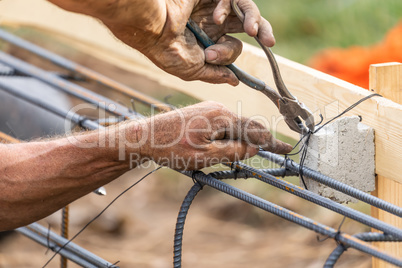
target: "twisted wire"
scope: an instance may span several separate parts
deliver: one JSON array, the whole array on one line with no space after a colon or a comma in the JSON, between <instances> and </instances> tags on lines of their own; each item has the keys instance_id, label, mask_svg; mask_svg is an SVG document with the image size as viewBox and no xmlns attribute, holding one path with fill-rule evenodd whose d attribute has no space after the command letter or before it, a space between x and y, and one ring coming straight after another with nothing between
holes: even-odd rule
<instances>
[{"instance_id":1,"label":"twisted wire","mask_svg":"<svg viewBox=\"0 0 402 268\"><path fill-rule=\"evenodd\" d=\"M272 153L265 151L260 151L258 155L273 162L281 165L286 162L286 167L290 170L294 172L299 172L299 169L303 170L303 174L307 177L327 186L346 194L364 202L371 205L388 212L400 217L402 216L402 208L378 198L371 195L348 185L331 178L316 171L310 169L306 167L300 167L300 165L293 161Z\"/></svg>"}]
</instances>

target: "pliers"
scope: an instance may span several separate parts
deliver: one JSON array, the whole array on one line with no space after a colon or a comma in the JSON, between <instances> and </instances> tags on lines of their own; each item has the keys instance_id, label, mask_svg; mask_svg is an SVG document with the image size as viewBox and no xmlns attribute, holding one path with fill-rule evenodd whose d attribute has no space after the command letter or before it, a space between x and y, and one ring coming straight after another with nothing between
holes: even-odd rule
<instances>
[{"instance_id":1,"label":"pliers","mask_svg":"<svg viewBox=\"0 0 402 268\"><path fill-rule=\"evenodd\" d=\"M307 133L309 131L314 132L314 116L308 108L289 92L283 81L275 58L271 50L262 44L258 37L254 37L265 53L269 61L273 73L274 79L278 92L266 84L261 80L245 72L233 64L227 65L227 66L236 76L241 82L252 88L262 92L264 94L275 104L282 115L289 128L298 133L303 134ZM207 35L193 20L189 19L186 27L191 31L204 47L208 47L215 44ZM239 19L243 22L244 20L244 15L239 8L234 0L231 0L232 8ZM300 118L301 118L305 121L304 125Z\"/></svg>"}]
</instances>

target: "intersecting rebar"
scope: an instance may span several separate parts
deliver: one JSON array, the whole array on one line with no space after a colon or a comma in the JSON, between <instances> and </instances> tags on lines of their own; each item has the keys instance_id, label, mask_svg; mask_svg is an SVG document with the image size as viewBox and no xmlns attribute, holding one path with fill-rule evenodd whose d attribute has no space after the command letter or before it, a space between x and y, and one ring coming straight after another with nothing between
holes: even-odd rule
<instances>
[{"instance_id":1,"label":"intersecting rebar","mask_svg":"<svg viewBox=\"0 0 402 268\"><path fill-rule=\"evenodd\" d=\"M318 172L303 166L301 166L292 160L270 152L266 151L260 151L258 155L275 163L284 166L291 171L299 173L302 169L303 175L316 181L332 188L355 198L366 203L388 212L400 217L402 217L402 208L371 195L348 185L331 178Z\"/></svg>"},{"instance_id":2,"label":"intersecting rebar","mask_svg":"<svg viewBox=\"0 0 402 268\"><path fill-rule=\"evenodd\" d=\"M264 210L316 232L334 239L350 247L351 247L398 266L402 266L402 260L396 258L368 244L361 240L344 233L342 233L328 226L324 225L306 217L272 203L268 201L232 186L205 174L201 172L181 172L184 174L198 181L198 182L216 189ZM181 267L179 264L174 267Z\"/></svg>"},{"instance_id":3,"label":"intersecting rebar","mask_svg":"<svg viewBox=\"0 0 402 268\"><path fill-rule=\"evenodd\" d=\"M197 181L184 200L179 213L176 229L174 247L174 267L181 267L182 241L185 220L192 201L203 185L207 185L311 230L335 239L345 247L352 247L396 265L402 266L402 261L393 257L362 241L367 237L358 235L354 237L343 233L298 214L220 181L220 179L253 177L329 209L387 233L381 237L389 240L402 239L402 230L373 218L353 209L345 207L334 202L274 176L282 177L296 175L302 170L304 175L374 206L402 217L402 208L396 206L379 199L310 169L303 167L293 161L268 152L260 152L259 155L285 167L278 169L257 170L245 164L237 163L231 165L234 170L216 172L206 175L201 172L182 172ZM120 104L66 80L52 73L43 70L4 53L0 51L0 62L12 67L19 72L35 78L56 88L107 111L123 117L123 119L129 119L135 116L139 119L143 116L128 109ZM60 254L86 267L116 267L89 252L82 249L70 242L65 248L61 249L61 245L65 245L66 240L36 224L16 229L41 244L49 247L54 251L60 250ZM88 69L84 68L54 54L48 54L44 49L37 47L30 47L28 42L10 38L0 30L0 37L53 62L71 71L79 73L108 87L131 96L128 88ZM48 111L70 120L87 129L99 129L104 127L100 124L76 113L68 111L18 90L15 86L5 83L0 78L0 89L29 102L39 106ZM151 105L152 98L145 98L141 94L136 96L141 96L143 103ZM331 260L337 259L341 253L337 250L338 257L330 256ZM163 106L159 101L157 105Z\"/></svg>"},{"instance_id":4,"label":"intersecting rebar","mask_svg":"<svg viewBox=\"0 0 402 268\"><path fill-rule=\"evenodd\" d=\"M84 267L91 267L118 268L111 263L104 260L92 253L80 247L72 242L65 246L64 246L69 240L62 237L49 230L37 223L32 223L30 225L16 229L16 231L30 238L40 244L50 249L55 252L59 250L63 246L59 253L59 254Z\"/></svg>"},{"instance_id":5,"label":"intersecting rebar","mask_svg":"<svg viewBox=\"0 0 402 268\"><path fill-rule=\"evenodd\" d=\"M387 234L379 233L367 232L369 233L360 233L353 236L354 237L367 242L401 242L401 240ZM323 267L324 268L330 268L334 267L335 264L343 253L347 250L348 246L344 244L339 244L336 248L330 255L327 259Z\"/></svg>"}]
</instances>

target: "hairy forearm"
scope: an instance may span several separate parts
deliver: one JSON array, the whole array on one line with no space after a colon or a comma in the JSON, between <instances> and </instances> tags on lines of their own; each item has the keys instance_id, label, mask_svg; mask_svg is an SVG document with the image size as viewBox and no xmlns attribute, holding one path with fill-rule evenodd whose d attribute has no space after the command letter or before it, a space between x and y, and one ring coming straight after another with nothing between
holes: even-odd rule
<instances>
[{"instance_id":1,"label":"hairy forearm","mask_svg":"<svg viewBox=\"0 0 402 268\"><path fill-rule=\"evenodd\" d=\"M95 131L75 136L47 141L33 142L28 143L0 145L0 189L3 189L0 199L0 230L7 230L33 222L50 214L82 196L115 179L130 169L128 160L119 160L119 150L120 138L125 140L121 142L135 143L137 136L135 132L137 130L136 126L125 124L119 127L112 127L103 132ZM119 130L130 134L129 141L119 135ZM131 148L123 153L139 153L139 149Z\"/></svg>"},{"instance_id":2,"label":"hairy forearm","mask_svg":"<svg viewBox=\"0 0 402 268\"><path fill-rule=\"evenodd\" d=\"M82 196L115 179L130 169L152 159L158 164L180 170L197 170L222 162L233 162L255 155L260 147L278 153L289 153L293 147L274 139L268 130L259 123L237 115L226 109L223 105L213 102L204 102L162 114L147 119L126 121L116 125L90 132L47 141L13 144L0 144L0 210L0 231L15 228L33 222L50 214Z\"/></svg>"}]
</instances>

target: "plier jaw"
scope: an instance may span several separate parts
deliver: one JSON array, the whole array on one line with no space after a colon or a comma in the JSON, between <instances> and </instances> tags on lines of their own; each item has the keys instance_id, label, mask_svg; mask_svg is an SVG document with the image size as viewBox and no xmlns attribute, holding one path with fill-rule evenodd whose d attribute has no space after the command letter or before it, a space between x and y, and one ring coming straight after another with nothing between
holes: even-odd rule
<instances>
[{"instance_id":1,"label":"plier jaw","mask_svg":"<svg viewBox=\"0 0 402 268\"><path fill-rule=\"evenodd\" d=\"M278 100L278 107L279 111L284 117L285 122L286 122L290 129L298 133L303 135L309 132L314 132L315 125L314 124L314 117L310 110L303 103L299 102L296 98L292 99L283 97Z\"/></svg>"}]
</instances>

